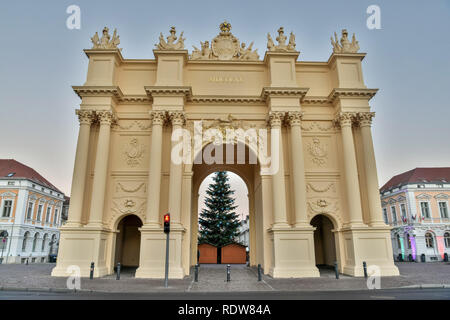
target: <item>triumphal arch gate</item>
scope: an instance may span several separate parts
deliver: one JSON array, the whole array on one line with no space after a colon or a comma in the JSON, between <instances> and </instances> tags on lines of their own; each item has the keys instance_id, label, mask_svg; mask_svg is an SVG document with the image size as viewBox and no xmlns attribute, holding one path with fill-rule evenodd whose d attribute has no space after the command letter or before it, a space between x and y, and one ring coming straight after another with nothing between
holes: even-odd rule
<instances>
[{"instance_id":1,"label":"triumphal arch gate","mask_svg":"<svg viewBox=\"0 0 450 320\"><path fill-rule=\"evenodd\" d=\"M86 83L72 88L82 100L77 113L80 125L74 170L68 223L62 227L58 260L52 276L66 276L70 265L80 266L82 276L88 276L92 261L95 266L94 277L112 274L117 263L136 268L136 278L164 278L165 242L161 218L169 211L171 215L169 278L184 278L197 261L198 199L199 185L208 174L221 170L233 171L243 178L248 188L250 224L250 265L262 264L263 272L277 278L319 276L318 265L333 265L336 260L342 273L363 276L362 261L378 267L382 275L399 275L393 261L389 227L383 222L378 191L378 181L371 132L372 113L369 102L378 89L369 89L364 84L361 63L364 57L354 36L350 41L346 30L332 38L332 54L326 62L301 61L293 32L288 35L281 26L273 37L267 33L267 49L262 58L255 49L236 38L229 23L223 22L217 36L210 41L204 41L189 54L185 47L185 38L172 27L168 36L161 35L154 51L155 59L124 59L118 47L120 40L116 30L111 36L106 26L100 37L97 32L92 38L93 47L85 51L89 61Z\"/></svg>"}]
</instances>

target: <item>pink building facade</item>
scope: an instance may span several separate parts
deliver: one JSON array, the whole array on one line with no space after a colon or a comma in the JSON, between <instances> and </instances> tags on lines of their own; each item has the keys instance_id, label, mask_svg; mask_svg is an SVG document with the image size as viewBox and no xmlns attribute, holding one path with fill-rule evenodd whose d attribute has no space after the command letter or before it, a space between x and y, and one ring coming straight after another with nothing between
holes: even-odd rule
<instances>
[{"instance_id":1,"label":"pink building facade","mask_svg":"<svg viewBox=\"0 0 450 320\"><path fill-rule=\"evenodd\" d=\"M394 259L398 261L417 261L421 262L448 261L450 254L450 168L417 168L392 177L380 190L384 221L392 227L391 235L393 247Z\"/></svg>"}]
</instances>

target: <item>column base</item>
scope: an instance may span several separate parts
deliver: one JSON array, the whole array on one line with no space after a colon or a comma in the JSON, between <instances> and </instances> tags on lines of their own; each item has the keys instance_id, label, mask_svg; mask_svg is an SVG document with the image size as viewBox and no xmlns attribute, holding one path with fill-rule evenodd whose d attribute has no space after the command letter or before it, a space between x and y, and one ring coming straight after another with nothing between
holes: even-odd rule
<instances>
[{"instance_id":1,"label":"column base","mask_svg":"<svg viewBox=\"0 0 450 320\"><path fill-rule=\"evenodd\" d=\"M393 261L391 237L389 227L385 225L383 228L373 228L369 227L361 228L357 228L353 227L342 230L344 241L344 254L345 260L343 263L343 273L351 276L360 277L364 276L363 262L366 262L369 276L371 272L370 268L377 268L382 276L398 276L399 272Z\"/></svg>"},{"instance_id":2,"label":"column base","mask_svg":"<svg viewBox=\"0 0 450 320\"><path fill-rule=\"evenodd\" d=\"M310 226L303 228L277 228L273 227L269 232L272 234L274 258L273 265L269 270L269 275L275 278L291 278L314 277L320 277L319 271L315 265L314 244L314 240L313 236L314 228Z\"/></svg>"},{"instance_id":3,"label":"column base","mask_svg":"<svg viewBox=\"0 0 450 320\"><path fill-rule=\"evenodd\" d=\"M140 229L141 235L140 264L135 275L136 278L146 278L163 279L165 275L166 239L166 235L161 227L159 227L145 225ZM169 279L183 279L185 275L182 266L182 256L181 245L184 232L184 228L171 228L171 231L169 235Z\"/></svg>"},{"instance_id":4,"label":"column base","mask_svg":"<svg viewBox=\"0 0 450 320\"><path fill-rule=\"evenodd\" d=\"M86 227L78 228L70 228L66 225L60 232L60 242L56 267L52 270L51 275L57 277L68 277L73 271L71 267L75 266L79 268L81 277L89 277L91 263L94 262L94 277L101 277L111 273L107 265L108 243L110 232L103 229L87 229Z\"/></svg>"}]
</instances>

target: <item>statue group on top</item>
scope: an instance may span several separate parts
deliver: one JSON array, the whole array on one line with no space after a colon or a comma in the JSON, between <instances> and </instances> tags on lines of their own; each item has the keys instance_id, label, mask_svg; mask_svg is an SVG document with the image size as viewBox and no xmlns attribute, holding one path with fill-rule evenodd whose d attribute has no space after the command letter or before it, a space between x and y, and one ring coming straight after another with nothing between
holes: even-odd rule
<instances>
[{"instance_id":1,"label":"statue group on top","mask_svg":"<svg viewBox=\"0 0 450 320\"><path fill-rule=\"evenodd\" d=\"M334 33L335 39L331 38L331 43L333 47L333 52L336 53L357 53L360 48L359 45L358 41L356 41L355 34L353 34L351 43L348 39L348 33L346 29L342 29L342 36L339 43L338 38L336 32Z\"/></svg>"},{"instance_id":2,"label":"statue group on top","mask_svg":"<svg viewBox=\"0 0 450 320\"><path fill-rule=\"evenodd\" d=\"M278 35L276 38L277 43L278 41L278 45L275 45L270 33L267 34L267 40L268 38L267 47L270 52L271 51L291 52L295 52L296 50L295 35L291 31L289 38L288 44L286 44L287 37L284 33L284 29L285 28L281 27L278 30Z\"/></svg>"},{"instance_id":3,"label":"statue group on top","mask_svg":"<svg viewBox=\"0 0 450 320\"><path fill-rule=\"evenodd\" d=\"M259 57L257 49L253 50L253 42L248 46L243 42L241 43L231 32L231 24L225 21L220 26L220 33L210 42L208 41L200 42L200 49L195 46L190 57L191 60L227 60L250 61L258 61ZM276 40L278 44L274 42L269 32L267 35L267 47L269 52L296 52L295 35L291 32L288 39L284 32L284 28L280 26ZM341 38L339 41L336 33L334 33L335 39L331 38L334 53L357 53L360 48L354 33L350 43L347 30L343 29ZM116 49L121 42L115 28L112 38L109 34L109 30L106 26L102 32L102 36L100 39L97 31L91 39L93 45L92 49ZM170 28L170 35L165 39L161 32L159 39L159 43L155 45L158 50L185 50L184 44L183 31L177 38L175 26Z\"/></svg>"},{"instance_id":4,"label":"statue group on top","mask_svg":"<svg viewBox=\"0 0 450 320\"><path fill-rule=\"evenodd\" d=\"M91 39L91 40L93 44L93 48L91 49L116 49L120 42L119 36L117 35L117 31L115 28L113 35L112 40L110 35L109 34L109 29L106 27L104 27L101 38L100 39L97 31L94 36Z\"/></svg>"}]
</instances>

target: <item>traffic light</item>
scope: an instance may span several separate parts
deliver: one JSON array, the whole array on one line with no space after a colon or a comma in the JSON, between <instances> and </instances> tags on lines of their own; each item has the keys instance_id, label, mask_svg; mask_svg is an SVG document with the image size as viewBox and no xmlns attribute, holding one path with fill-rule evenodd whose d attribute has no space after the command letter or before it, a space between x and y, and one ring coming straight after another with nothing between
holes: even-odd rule
<instances>
[{"instance_id":1,"label":"traffic light","mask_svg":"<svg viewBox=\"0 0 450 320\"><path fill-rule=\"evenodd\" d=\"M164 215L164 233L169 233L170 231L170 214L168 213Z\"/></svg>"}]
</instances>

